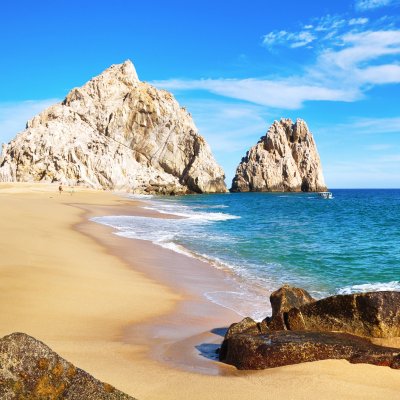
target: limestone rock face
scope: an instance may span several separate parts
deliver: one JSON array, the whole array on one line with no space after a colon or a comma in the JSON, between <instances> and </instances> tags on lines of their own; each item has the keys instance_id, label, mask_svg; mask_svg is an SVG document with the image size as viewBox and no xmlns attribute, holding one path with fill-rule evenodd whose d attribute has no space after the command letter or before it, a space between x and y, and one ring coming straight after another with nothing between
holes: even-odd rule
<instances>
[{"instance_id":1,"label":"limestone rock face","mask_svg":"<svg viewBox=\"0 0 400 400\"><path fill-rule=\"evenodd\" d=\"M169 92L157 89L139 80L134 67L130 60L121 64L112 66L80 88L72 89L62 103L51 106L28 122L25 130L7 145L3 146L0 162L0 181L57 181L66 184L84 184L94 188L122 190L140 193L176 194L191 192L225 192L224 172L216 162L207 143L198 133L190 114L180 106Z\"/></svg>"},{"instance_id":2,"label":"limestone rock face","mask_svg":"<svg viewBox=\"0 0 400 400\"><path fill-rule=\"evenodd\" d=\"M46 399L85 400L89 399L106 400L135 400L127 395L108 384L99 381L87 373L62 358L43 343L23 333L14 333L0 339L0 398L4 400L25 399Z\"/></svg>"},{"instance_id":3,"label":"limestone rock face","mask_svg":"<svg viewBox=\"0 0 400 400\"><path fill-rule=\"evenodd\" d=\"M232 182L231 192L246 192L253 191L258 192L283 191L300 192L323 191L327 190L324 179L319 155L312 134L303 120L299 119L294 123L289 119L282 119L279 121L275 121L269 129L266 135L262 137L258 143L249 150L237 168L235 177Z\"/></svg>"}]
</instances>

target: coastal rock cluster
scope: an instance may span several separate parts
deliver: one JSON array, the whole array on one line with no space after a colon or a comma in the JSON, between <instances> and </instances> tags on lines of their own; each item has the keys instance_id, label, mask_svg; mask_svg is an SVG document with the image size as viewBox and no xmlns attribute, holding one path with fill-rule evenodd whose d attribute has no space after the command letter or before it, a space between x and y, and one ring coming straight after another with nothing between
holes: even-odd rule
<instances>
[{"instance_id":1,"label":"coastal rock cluster","mask_svg":"<svg viewBox=\"0 0 400 400\"><path fill-rule=\"evenodd\" d=\"M272 316L257 322L248 317L239 322L231 325L226 334L219 353L219 359L240 369L261 369L325 359L346 359L353 363L366 363L400 369L400 349L375 345L368 338L391 338L400 336L400 292L374 292L332 296L316 301L303 289L285 286L271 294Z\"/></svg>"},{"instance_id":2,"label":"coastal rock cluster","mask_svg":"<svg viewBox=\"0 0 400 400\"><path fill-rule=\"evenodd\" d=\"M85 400L89 399L106 400L134 400L134 398L116 389L111 385L99 381L90 375L59 356L43 343L24 333L14 333L0 339L0 398L4 400L25 399L46 399Z\"/></svg>"},{"instance_id":3,"label":"coastal rock cluster","mask_svg":"<svg viewBox=\"0 0 400 400\"><path fill-rule=\"evenodd\" d=\"M140 193L174 194L216 192L226 192L223 170L216 162L206 141L199 135L190 114L182 108L169 92L157 89L139 80L133 65L129 60L121 64L112 66L79 88L72 89L62 102L51 106L29 121L24 131L8 144L3 146L0 158L0 181L23 181L60 182L67 184L83 184L93 188L123 190Z\"/></svg>"},{"instance_id":4,"label":"coastal rock cluster","mask_svg":"<svg viewBox=\"0 0 400 400\"><path fill-rule=\"evenodd\" d=\"M327 190L322 171L320 159L314 139L305 122L299 118L294 124L291 119L283 119L275 121L269 129L266 135L261 138L258 143L249 150L237 168L235 177L233 178L231 192L287 192L311 192Z\"/></svg>"}]
</instances>

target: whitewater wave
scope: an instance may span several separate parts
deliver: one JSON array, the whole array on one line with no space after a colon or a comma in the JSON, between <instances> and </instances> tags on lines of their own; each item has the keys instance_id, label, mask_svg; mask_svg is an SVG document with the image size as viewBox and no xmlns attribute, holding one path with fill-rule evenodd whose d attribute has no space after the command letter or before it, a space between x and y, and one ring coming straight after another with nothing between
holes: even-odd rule
<instances>
[{"instance_id":1,"label":"whitewater wave","mask_svg":"<svg viewBox=\"0 0 400 400\"><path fill-rule=\"evenodd\" d=\"M154 198L154 195L146 194L127 194L126 197L132 199L146 200Z\"/></svg>"},{"instance_id":2,"label":"whitewater wave","mask_svg":"<svg viewBox=\"0 0 400 400\"><path fill-rule=\"evenodd\" d=\"M367 292L380 291L400 291L400 281L390 281L392 282L374 283L370 283L354 285L349 286L338 289L337 294L349 294L363 292L363 293Z\"/></svg>"},{"instance_id":3,"label":"whitewater wave","mask_svg":"<svg viewBox=\"0 0 400 400\"><path fill-rule=\"evenodd\" d=\"M208 221L223 221L236 219L240 219L242 217L226 213L218 212L201 212L192 210L188 207L182 206L166 206L162 207L152 206L147 206L143 208L156 211L162 214L166 214L173 215L186 218L191 220Z\"/></svg>"}]
</instances>

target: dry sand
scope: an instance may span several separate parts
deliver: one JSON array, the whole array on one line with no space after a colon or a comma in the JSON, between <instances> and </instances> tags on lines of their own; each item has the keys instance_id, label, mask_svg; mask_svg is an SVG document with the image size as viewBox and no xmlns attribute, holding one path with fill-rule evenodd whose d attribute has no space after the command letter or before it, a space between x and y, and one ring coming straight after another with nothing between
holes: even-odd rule
<instances>
[{"instance_id":1,"label":"dry sand","mask_svg":"<svg viewBox=\"0 0 400 400\"><path fill-rule=\"evenodd\" d=\"M209 329L240 319L235 314L206 302L201 296L202 289L195 290L215 272L203 264L194 264L185 257L157 248L149 243L119 238L110 234L110 229L84 220L89 216L120 212L149 213L132 202L128 203L109 193L79 189L71 196L67 191L60 196L57 192L57 186L33 184L0 184L0 337L18 330L27 333L43 341L65 358L97 377L140 399L400 399L400 371L369 365L352 365L345 361L324 361L253 372L240 372L229 366L221 366L196 356L195 343L219 340L218 336L208 333ZM183 284L177 283L176 274L182 272L186 264L191 264L186 276L182 275ZM175 357L184 369L158 360ZM215 287L222 285L216 272ZM208 373L190 372L191 362L195 371L204 371Z\"/></svg>"}]
</instances>

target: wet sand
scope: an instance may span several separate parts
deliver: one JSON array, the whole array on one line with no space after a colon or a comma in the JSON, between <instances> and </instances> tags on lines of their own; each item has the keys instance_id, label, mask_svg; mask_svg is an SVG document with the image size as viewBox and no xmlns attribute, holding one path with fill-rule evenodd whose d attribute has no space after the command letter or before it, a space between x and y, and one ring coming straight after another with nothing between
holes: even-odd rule
<instances>
[{"instance_id":1,"label":"wet sand","mask_svg":"<svg viewBox=\"0 0 400 400\"><path fill-rule=\"evenodd\" d=\"M215 349L216 343L222 339L218 329L240 319L236 314L205 299L204 292L208 290L229 290L231 284L222 271L216 271L211 266L142 241L117 237L106 227L86 220L91 215L132 214L152 212L140 208L140 203L128 202L109 193L78 189L72 196L65 192L60 196L55 185L0 184L0 218L2 226L0 234L0 336L17 331L25 332L43 341L64 357L95 376L140 399L279 399L397 399L400 388L400 371L368 365L352 365L345 361L323 361L261 371L241 372L203 357L200 353Z\"/></svg>"}]
</instances>

